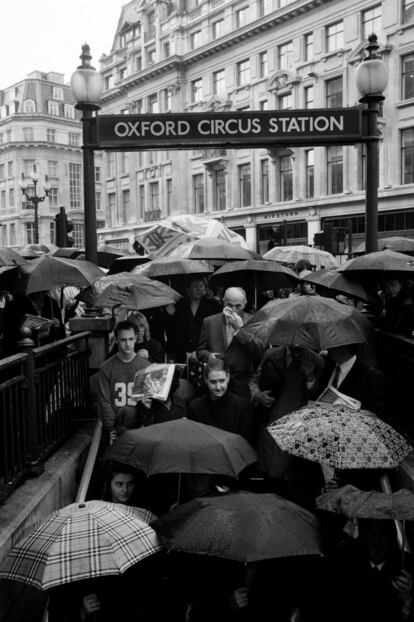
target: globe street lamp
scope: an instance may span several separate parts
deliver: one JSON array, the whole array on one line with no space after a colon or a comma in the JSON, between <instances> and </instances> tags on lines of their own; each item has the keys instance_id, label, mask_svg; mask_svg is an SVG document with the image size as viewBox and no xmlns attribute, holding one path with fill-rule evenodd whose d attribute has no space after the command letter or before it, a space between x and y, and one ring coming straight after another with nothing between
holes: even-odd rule
<instances>
[{"instance_id":1,"label":"globe street lamp","mask_svg":"<svg viewBox=\"0 0 414 622\"><path fill-rule=\"evenodd\" d=\"M100 109L99 102L102 92L102 79L100 75L90 63L91 57L89 45L85 43L82 47L82 53L80 57L82 63L72 75L71 80L72 92L77 103L75 108L82 111L83 143L83 166L84 188L84 212L85 234L85 254L87 260L97 263L97 233L95 187L94 172L94 149L84 145L91 144L92 116Z\"/></svg>"},{"instance_id":2,"label":"globe street lamp","mask_svg":"<svg viewBox=\"0 0 414 622\"><path fill-rule=\"evenodd\" d=\"M357 68L356 77L356 84L361 97L359 101L366 105L366 134L365 138L367 154L366 185L366 253L378 251L378 196L379 174L379 137L378 125L379 103L385 99L383 94L388 82L388 69L381 57L377 54L378 46L376 34L371 34L368 39L369 43L366 48L367 56Z\"/></svg>"},{"instance_id":3,"label":"globe street lamp","mask_svg":"<svg viewBox=\"0 0 414 622\"><path fill-rule=\"evenodd\" d=\"M50 192L51 187L48 181L48 176L45 174L45 179L42 184L45 195L41 196L37 195L37 185L41 177L37 171L35 164L32 171L29 173L30 180L22 173L19 183L22 193L28 202L33 204L34 212L34 244L39 244L39 220L38 207L39 203L43 202ZM29 194L28 191L29 186L34 186L34 192Z\"/></svg>"}]
</instances>

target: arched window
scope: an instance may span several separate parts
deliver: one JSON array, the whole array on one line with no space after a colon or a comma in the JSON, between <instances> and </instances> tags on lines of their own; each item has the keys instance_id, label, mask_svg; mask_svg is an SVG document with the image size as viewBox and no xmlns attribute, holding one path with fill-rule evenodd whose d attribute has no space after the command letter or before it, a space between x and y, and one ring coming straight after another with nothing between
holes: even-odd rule
<instances>
[{"instance_id":1,"label":"arched window","mask_svg":"<svg viewBox=\"0 0 414 622\"><path fill-rule=\"evenodd\" d=\"M23 112L26 113L35 113L35 103L33 100L29 99L28 99L23 102Z\"/></svg>"}]
</instances>

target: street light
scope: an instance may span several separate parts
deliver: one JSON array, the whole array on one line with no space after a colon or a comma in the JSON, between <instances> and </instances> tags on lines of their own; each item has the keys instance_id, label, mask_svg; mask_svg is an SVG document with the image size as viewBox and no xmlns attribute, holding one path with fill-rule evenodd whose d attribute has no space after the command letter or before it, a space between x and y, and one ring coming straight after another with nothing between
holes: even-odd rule
<instances>
[{"instance_id":1,"label":"street light","mask_svg":"<svg viewBox=\"0 0 414 622\"><path fill-rule=\"evenodd\" d=\"M34 243L39 245L39 225L38 204L44 201L50 191L51 187L48 181L48 177L46 174L45 179L42 185L45 194L42 196L37 195L37 185L40 179L40 177L35 164L29 175L31 181L22 173L19 183L22 193L28 202L32 203L34 208ZM32 195L27 192L29 186L34 185L34 191Z\"/></svg>"},{"instance_id":2,"label":"street light","mask_svg":"<svg viewBox=\"0 0 414 622\"><path fill-rule=\"evenodd\" d=\"M376 34L371 34L368 39L369 43L366 48L367 56L357 68L356 77L356 84L361 97L359 101L367 105L366 109L367 123L366 148L367 152L366 187L366 253L378 251L378 196L379 174L379 138L378 125L379 103L385 99L383 94L388 82L388 69L381 57L376 53L379 48Z\"/></svg>"},{"instance_id":3,"label":"street light","mask_svg":"<svg viewBox=\"0 0 414 622\"><path fill-rule=\"evenodd\" d=\"M91 143L90 137L92 129L92 115L100 109L99 102L102 92L102 79L100 75L90 63L92 57L89 45L85 43L82 47L82 53L80 57L82 63L72 75L71 80L72 92L77 103L75 108L82 111L83 143L84 210L85 238L85 254L87 260L97 263L97 234L95 188L94 167L94 149L84 146Z\"/></svg>"}]
</instances>

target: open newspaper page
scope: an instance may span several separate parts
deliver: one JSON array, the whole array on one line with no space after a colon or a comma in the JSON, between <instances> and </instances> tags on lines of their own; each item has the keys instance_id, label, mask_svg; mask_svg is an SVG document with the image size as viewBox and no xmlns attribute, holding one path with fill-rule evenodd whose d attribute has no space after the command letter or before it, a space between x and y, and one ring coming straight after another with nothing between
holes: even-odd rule
<instances>
[{"instance_id":1,"label":"open newspaper page","mask_svg":"<svg viewBox=\"0 0 414 622\"><path fill-rule=\"evenodd\" d=\"M134 383L131 396L138 400L146 398L156 399L162 401L166 401L170 391L175 368L175 364L152 364L140 370L135 374Z\"/></svg>"},{"instance_id":2,"label":"open newspaper page","mask_svg":"<svg viewBox=\"0 0 414 622\"><path fill-rule=\"evenodd\" d=\"M47 335L50 331L51 326L53 325L53 321L49 319L34 315L26 314L21 324L20 328L28 328L33 331L37 331L42 334L46 334Z\"/></svg>"},{"instance_id":3,"label":"open newspaper page","mask_svg":"<svg viewBox=\"0 0 414 622\"><path fill-rule=\"evenodd\" d=\"M361 407L361 402L353 398L342 393L332 386L328 386L322 393L316 401L321 403L336 404L346 406L354 410L359 410Z\"/></svg>"}]
</instances>

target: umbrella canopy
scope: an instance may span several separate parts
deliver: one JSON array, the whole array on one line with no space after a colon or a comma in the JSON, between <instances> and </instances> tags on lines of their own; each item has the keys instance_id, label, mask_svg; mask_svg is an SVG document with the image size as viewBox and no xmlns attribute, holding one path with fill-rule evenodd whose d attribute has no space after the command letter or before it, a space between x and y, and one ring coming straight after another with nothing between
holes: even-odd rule
<instances>
[{"instance_id":1,"label":"umbrella canopy","mask_svg":"<svg viewBox=\"0 0 414 622\"><path fill-rule=\"evenodd\" d=\"M368 302L376 303L378 300L374 295L369 292L367 288L358 281L347 275L333 270L317 270L306 275L302 280L327 289L331 291L341 293Z\"/></svg>"},{"instance_id":2,"label":"umbrella canopy","mask_svg":"<svg viewBox=\"0 0 414 622\"><path fill-rule=\"evenodd\" d=\"M59 257L71 259L75 259L84 254L86 250L82 248L68 247L58 247L57 249L49 253L49 255L55 257Z\"/></svg>"},{"instance_id":3,"label":"umbrella canopy","mask_svg":"<svg viewBox=\"0 0 414 622\"><path fill-rule=\"evenodd\" d=\"M147 256L137 255L132 256L120 257L115 259L110 268L107 275L118 274L122 272L127 272L131 270L136 266L137 266L148 262L152 260Z\"/></svg>"},{"instance_id":4,"label":"umbrella canopy","mask_svg":"<svg viewBox=\"0 0 414 622\"><path fill-rule=\"evenodd\" d=\"M33 254L38 257L56 251L58 247L54 244L28 244L20 250L21 256L26 256L33 257Z\"/></svg>"},{"instance_id":5,"label":"umbrella canopy","mask_svg":"<svg viewBox=\"0 0 414 622\"><path fill-rule=\"evenodd\" d=\"M299 245L295 246L287 246L275 247L263 255L263 258L270 260L277 261L281 263L296 264L299 260L304 259L308 260L311 264L317 268L327 268L325 269L337 268L337 263L334 256L332 254L322 250L303 245Z\"/></svg>"},{"instance_id":6,"label":"umbrella canopy","mask_svg":"<svg viewBox=\"0 0 414 622\"><path fill-rule=\"evenodd\" d=\"M18 275L11 285L17 292L28 294L71 285L79 287L85 287L90 285L105 274L94 264L87 261L74 260L52 257L46 255L18 267Z\"/></svg>"},{"instance_id":7,"label":"umbrella canopy","mask_svg":"<svg viewBox=\"0 0 414 622\"><path fill-rule=\"evenodd\" d=\"M393 493L387 493L376 491L363 491L349 484L328 492L320 496L316 500L316 504L319 509L337 513L350 518L392 519L403 520L414 520L414 492L404 489L399 490Z\"/></svg>"},{"instance_id":8,"label":"umbrella canopy","mask_svg":"<svg viewBox=\"0 0 414 622\"><path fill-rule=\"evenodd\" d=\"M340 469L388 469L397 467L400 463L413 449L403 436L386 423L368 411L363 410L355 411L343 406L315 402L281 418L266 429L283 451Z\"/></svg>"},{"instance_id":9,"label":"umbrella canopy","mask_svg":"<svg viewBox=\"0 0 414 622\"><path fill-rule=\"evenodd\" d=\"M13 266L26 264L25 260L18 252L13 249L6 247L0 247L0 267Z\"/></svg>"},{"instance_id":10,"label":"umbrella canopy","mask_svg":"<svg viewBox=\"0 0 414 622\"><path fill-rule=\"evenodd\" d=\"M183 418L163 423L154 424L144 428L126 431L122 436L115 441L106 454L106 458L127 464L143 471L148 475L153 475L159 473L183 473L220 474L235 477L248 465L256 461L257 456L254 450L242 436Z\"/></svg>"},{"instance_id":11,"label":"umbrella canopy","mask_svg":"<svg viewBox=\"0 0 414 622\"><path fill-rule=\"evenodd\" d=\"M290 287L298 282L298 277L294 271L273 261L249 259L241 261L227 263L220 268L212 275L212 279L217 280L225 280L230 279L234 285L234 277L241 276L247 276L256 277L264 286L269 284L269 287L277 289L286 287Z\"/></svg>"},{"instance_id":12,"label":"umbrella canopy","mask_svg":"<svg viewBox=\"0 0 414 622\"><path fill-rule=\"evenodd\" d=\"M414 239L408 238L401 236L393 236L385 238L378 240L378 246L380 250L388 249L396 252L405 253L414 253Z\"/></svg>"},{"instance_id":13,"label":"umbrella canopy","mask_svg":"<svg viewBox=\"0 0 414 622\"><path fill-rule=\"evenodd\" d=\"M155 259L149 263L133 268L131 272L134 274L139 273L151 278L157 278L194 275L206 275L211 274L214 270L206 262L187 259L183 259L172 257L164 257L159 259Z\"/></svg>"},{"instance_id":14,"label":"umbrella canopy","mask_svg":"<svg viewBox=\"0 0 414 622\"><path fill-rule=\"evenodd\" d=\"M213 238L203 238L177 247L170 253L170 257L176 257L192 259L215 261L223 261L246 260L251 258L249 251L235 244L231 244L225 240Z\"/></svg>"},{"instance_id":15,"label":"umbrella canopy","mask_svg":"<svg viewBox=\"0 0 414 622\"><path fill-rule=\"evenodd\" d=\"M257 494L243 491L218 496L198 498L170 511L150 525L160 534L170 550L175 551L220 557L246 563L268 559L306 555L321 555L321 535L318 519L307 510L275 494Z\"/></svg>"},{"instance_id":16,"label":"umbrella canopy","mask_svg":"<svg viewBox=\"0 0 414 622\"><path fill-rule=\"evenodd\" d=\"M19 581L44 589L80 580L120 574L139 561L161 550L162 546L155 532L148 524L156 517L147 510L100 501L89 501L81 504L75 503L52 513L16 545L9 554L0 570L0 577Z\"/></svg>"},{"instance_id":17,"label":"umbrella canopy","mask_svg":"<svg viewBox=\"0 0 414 622\"><path fill-rule=\"evenodd\" d=\"M240 329L239 333L246 338L253 337L265 344L298 346L319 350L355 343L364 343L370 330L371 325L364 315L354 308L340 303L335 300L318 296L298 296L269 302L263 307Z\"/></svg>"},{"instance_id":18,"label":"umbrella canopy","mask_svg":"<svg viewBox=\"0 0 414 622\"><path fill-rule=\"evenodd\" d=\"M352 273L355 278L362 276L374 277L378 279L390 277L395 273L414 273L414 258L408 255L390 250L384 250L371 253L349 260L340 270L348 275Z\"/></svg>"},{"instance_id":19,"label":"umbrella canopy","mask_svg":"<svg viewBox=\"0 0 414 622\"><path fill-rule=\"evenodd\" d=\"M142 275L128 273L133 282L126 283L122 282L110 284L103 291L94 301L94 305L100 307L106 307L123 306L128 308L137 310L154 308L170 304L175 304L182 296L173 289L160 281L152 280ZM113 278L120 275L112 275L111 278Z\"/></svg>"}]
</instances>

